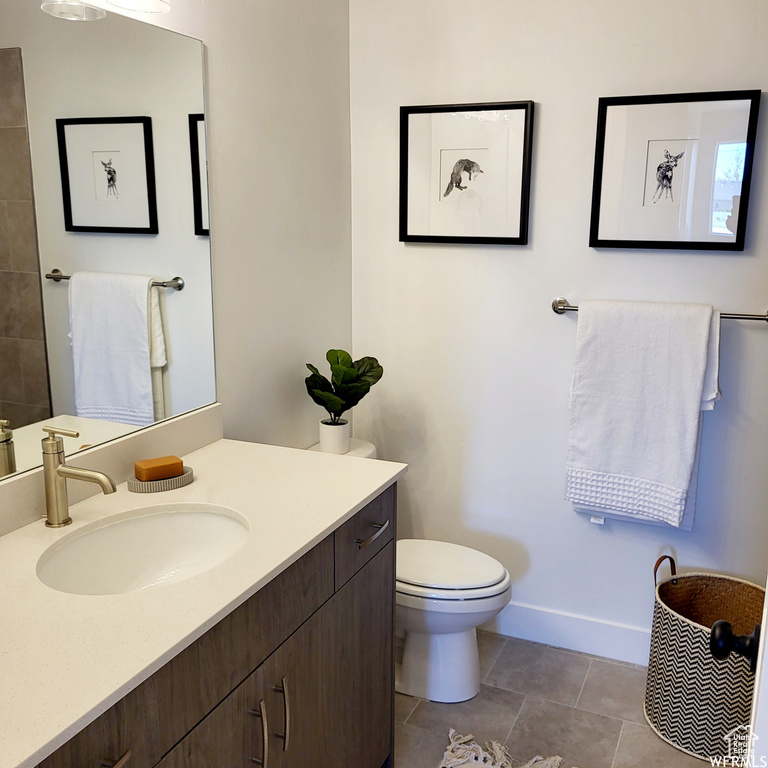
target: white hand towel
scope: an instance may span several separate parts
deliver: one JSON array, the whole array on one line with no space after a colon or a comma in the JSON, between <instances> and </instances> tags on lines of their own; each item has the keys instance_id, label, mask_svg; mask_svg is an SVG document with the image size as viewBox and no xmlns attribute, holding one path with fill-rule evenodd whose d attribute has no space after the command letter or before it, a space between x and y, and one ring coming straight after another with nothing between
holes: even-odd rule
<instances>
[{"instance_id":1,"label":"white hand towel","mask_svg":"<svg viewBox=\"0 0 768 768\"><path fill-rule=\"evenodd\" d=\"M154 413L151 362L165 360L165 349L158 339L158 327L162 334L162 323L150 322L150 311L153 276L88 272L76 272L71 276L69 288L70 322L74 367L76 414L82 416L143 426L154 422ZM153 345L155 349L155 361L150 360Z\"/></svg>"},{"instance_id":2,"label":"white hand towel","mask_svg":"<svg viewBox=\"0 0 768 768\"><path fill-rule=\"evenodd\" d=\"M664 523L677 527L682 524L697 457L700 412L717 398L717 375L716 344L710 344L714 310L711 306L636 302L596 302L580 303L574 374L571 393L571 416L566 487L566 496L575 506ZM709 359L712 365L705 390L705 376Z\"/></svg>"}]
</instances>

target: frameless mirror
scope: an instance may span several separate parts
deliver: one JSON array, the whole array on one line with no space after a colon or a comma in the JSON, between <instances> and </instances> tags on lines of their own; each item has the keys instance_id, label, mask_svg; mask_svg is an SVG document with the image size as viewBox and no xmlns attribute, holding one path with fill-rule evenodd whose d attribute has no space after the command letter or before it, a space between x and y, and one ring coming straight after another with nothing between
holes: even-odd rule
<instances>
[{"instance_id":1,"label":"frameless mirror","mask_svg":"<svg viewBox=\"0 0 768 768\"><path fill-rule=\"evenodd\" d=\"M8 420L13 431L17 472L40 465L41 422L78 430L81 438L65 440L68 454L141 428L111 414L77 413L82 391L108 387L108 356L122 357L134 340L118 326L104 351L75 372L70 320L69 281L45 279L56 270L66 276L86 272L146 275L165 281L183 277L184 289L153 288L159 295L167 362L152 376L154 408L145 423L174 416L215 401L210 244L200 225L200 200L207 200L200 168L206 168L198 118L204 111L202 42L112 13L96 23L72 23L50 17L32 0L0 0L0 259L0 419ZM121 206L129 226L152 195L152 180L157 212L157 234L138 233L132 226L110 227L112 211ZM75 130L63 136L69 157L69 174L63 174L57 122ZM137 123L150 129L151 147L143 132L141 146L130 129L137 124L119 118L150 118ZM87 226L73 228L65 213L68 204ZM119 310L112 304L107 311L111 320ZM145 171L137 182L134 173L139 166Z\"/></svg>"}]
</instances>

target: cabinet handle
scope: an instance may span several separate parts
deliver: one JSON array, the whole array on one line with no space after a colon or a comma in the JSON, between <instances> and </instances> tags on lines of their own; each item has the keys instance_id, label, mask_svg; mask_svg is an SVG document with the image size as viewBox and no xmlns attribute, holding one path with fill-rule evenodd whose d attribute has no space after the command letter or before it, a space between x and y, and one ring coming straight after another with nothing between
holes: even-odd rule
<instances>
[{"instance_id":1,"label":"cabinet handle","mask_svg":"<svg viewBox=\"0 0 768 768\"><path fill-rule=\"evenodd\" d=\"M269 732L267 720L267 715L264 700L259 701L259 710L249 709L248 714L258 717L262 720L263 757L263 760L251 756L251 761L256 764L268 768L268 750Z\"/></svg>"},{"instance_id":2,"label":"cabinet handle","mask_svg":"<svg viewBox=\"0 0 768 768\"><path fill-rule=\"evenodd\" d=\"M131 751L129 748L118 761L114 761L106 759L103 759L100 764L101 768L125 768L128 764L131 757Z\"/></svg>"},{"instance_id":3,"label":"cabinet handle","mask_svg":"<svg viewBox=\"0 0 768 768\"><path fill-rule=\"evenodd\" d=\"M283 747L283 751L287 751L289 746L290 732L291 728L290 727L291 716L290 711L290 703L286 676L281 678L281 686L273 686L273 691L283 694L284 700L285 726L285 731L283 734L279 733L275 733L276 737L283 739L284 743Z\"/></svg>"},{"instance_id":4,"label":"cabinet handle","mask_svg":"<svg viewBox=\"0 0 768 768\"><path fill-rule=\"evenodd\" d=\"M364 540L359 538L355 540L360 550L366 547L378 538L389 526L390 521L386 520L384 524L379 524L373 523L372 526L378 529L373 535Z\"/></svg>"}]
</instances>

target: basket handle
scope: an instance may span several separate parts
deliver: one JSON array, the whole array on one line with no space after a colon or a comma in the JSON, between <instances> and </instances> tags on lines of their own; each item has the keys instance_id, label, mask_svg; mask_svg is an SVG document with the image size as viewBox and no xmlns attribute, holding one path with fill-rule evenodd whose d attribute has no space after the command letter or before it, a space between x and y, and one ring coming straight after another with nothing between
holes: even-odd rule
<instances>
[{"instance_id":1,"label":"basket handle","mask_svg":"<svg viewBox=\"0 0 768 768\"><path fill-rule=\"evenodd\" d=\"M653 573L654 577L654 585L657 586L657 573L660 566L664 560L669 560L670 564L670 570L673 577L677 574L676 564L674 558L670 555L662 555L656 562Z\"/></svg>"}]
</instances>

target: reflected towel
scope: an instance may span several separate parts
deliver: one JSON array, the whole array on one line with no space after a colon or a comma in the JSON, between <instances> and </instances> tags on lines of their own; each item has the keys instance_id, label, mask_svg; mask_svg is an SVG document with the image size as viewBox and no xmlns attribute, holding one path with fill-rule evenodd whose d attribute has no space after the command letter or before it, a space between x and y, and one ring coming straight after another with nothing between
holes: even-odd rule
<instances>
[{"instance_id":1,"label":"reflected towel","mask_svg":"<svg viewBox=\"0 0 768 768\"><path fill-rule=\"evenodd\" d=\"M574 373L571 395L571 418L565 498L584 511L602 512L681 527L697 461L701 408L710 409L719 395L717 384L717 335L710 331L719 325L719 315L711 306L641 302L596 302L580 302Z\"/></svg>"},{"instance_id":2,"label":"reflected towel","mask_svg":"<svg viewBox=\"0 0 768 768\"><path fill-rule=\"evenodd\" d=\"M73 354L76 415L143 426L155 421L155 404L151 368L165 366L166 354L156 289L151 288L152 276L88 272L76 272L71 277L69 287L70 324Z\"/></svg>"}]
</instances>

